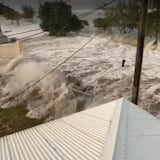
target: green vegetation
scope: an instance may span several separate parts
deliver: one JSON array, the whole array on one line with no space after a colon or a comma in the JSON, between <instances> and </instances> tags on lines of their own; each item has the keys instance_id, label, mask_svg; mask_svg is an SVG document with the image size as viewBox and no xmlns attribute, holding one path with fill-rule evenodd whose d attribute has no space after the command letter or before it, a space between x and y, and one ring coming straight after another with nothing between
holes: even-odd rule
<instances>
[{"instance_id":1,"label":"green vegetation","mask_svg":"<svg viewBox=\"0 0 160 160\"><path fill-rule=\"evenodd\" d=\"M32 6L27 5L23 5L25 6L22 6L23 14L24 18L29 19L33 18L35 14L35 12Z\"/></svg>"},{"instance_id":2,"label":"green vegetation","mask_svg":"<svg viewBox=\"0 0 160 160\"><path fill-rule=\"evenodd\" d=\"M0 137L13 133L29 128L37 125L43 123L43 120L31 119L27 118L26 115L28 111L26 108L27 107L20 106L19 107L15 107L6 109L0 109Z\"/></svg>"},{"instance_id":3,"label":"green vegetation","mask_svg":"<svg viewBox=\"0 0 160 160\"><path fill-rule=\"evenodd\" d=\"M105 31L107 29L109 25L109 21L104 18L96 18L98 19L94 20L94 23L95 27L104 29Z\"/></svg>"},{"instance_id":4,"label":"green vegetation","mask_svg":"<svg viewBox=\"0 0 160 160\"><path fill-rule=\"evenodd\" d=\"M55 1L51 2L45 2L44 4L40 4L39 13L39 18L41 19L41 23L40 25L43 30L49 32L51 36L66 36L68 32L73 31L79 31L85 26L83 25L87 25L87 23L88 22L79 20L77 16L73 14L72 13L71 6L66 3L67 2L61 1Z\"/></svg>"},{"instance_id":5,"label":"green vegetation","mask_svg":"<svg viewBox=\"0 0 160 160\"><path fill-rule=\"evenodd\" d=\"M4 17L7 19L11 20L11 23L13 23L13 21L16 21L18 26L20 23L19 22L22 17L23 19L23 15L18 12L14 10L8 10L4 12Z\"/></svg>"},{"instance_id":6,"label":"green vegetation","mask_svg":"<svg viewBox=\"0 0 160 160\"><path fill-rule=\"evenodd\" d=\"M158 42L158 41L160 37L160 0L154 0L150 1L152 0L148 1L150 2L150 12L148 14L146 31L147 35L151 37L152 39L152 36L155 40L155 42L154 42L157 46Z\"/></svg>"},{"instance_id":7,"label":"green vegetation","mask_svg":"<svg viewBox=\"0 0 160 160\"><path fill-rule=\"evenodd\" d=\"M0 15L5 15L3 14L7 11L12 11L10 10L14 11L14 9L10 8L10 7L5 5L2 3L0 3Z\"/></svg>"},{"instance_id":8,"label":"green vegetation","mask_svg":"<svg viewBox=\"0 0 160 160\"><path fill-rule=\"evenodd\" d=\"M105 18L99 18L95 20L94 21L95 27L106 29L112 31L113 29L117 29L119 32L124 34L133 32L134 29L137 28L137 24L139 19L140 12L139 11L139 7L136 1L127 1L129 2L123 1L119 1L116 6L117 7L111 8L107 8L105 11Z\"/></svg>"},{"instance_id":9,"label":"green vegetation","mask_svg":"<svg viewBox=\"0 0 160 160\"><path fill-rule=\"evenodd\" d=\"M17 25L19 25L19 22L22 17L23 19L23 14L22 14L18 12L12 8L1 3L0 4L0 15L2 15L7 19L11 20L11 22L12 24L14 20L15 21L17 22Z\"/></svg>"},{"instance_id":10,"label":"green vegetation","mask_svg":"<svg viewBox=\"0 0 160 160\"><path fill-rule=\"evenodd\" d=\"M140 1L136 0L128 0L130 1L123 0L119 0L115 7L111 8L106 8L105 11L105 18L99 18L94 20L94 23L95 27L100 28L102 28L111 32L111 33L117 31L120 33L124 34L128 34L137 33L134 31L137 31L140 14ZM151 38L154 38L155 40L155 44L157 44L159 39L160 39L160 0L149 0L149 3L147 16L146 31L146 35Z\"/></svg>"}]
</instances>

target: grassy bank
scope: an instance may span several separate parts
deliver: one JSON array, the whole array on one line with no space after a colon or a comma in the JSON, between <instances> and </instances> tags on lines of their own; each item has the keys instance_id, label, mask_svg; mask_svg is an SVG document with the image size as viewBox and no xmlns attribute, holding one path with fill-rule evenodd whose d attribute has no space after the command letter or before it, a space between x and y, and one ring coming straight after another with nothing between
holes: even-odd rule
<instances>
[{"instance_id":1,"label":"grassy bank","mask_svg":"<svg viewBox=\"0 0 160 160\"><path fill-rule=\"evenodd\" d=\"M5 109L0 109L0 137L23 130L24 129L32 127L37 125L43 123L43 120L32 119L25 117L28 111L25 106L18 106L20 107L16 107Z\"/></svg>"}]
</instances>

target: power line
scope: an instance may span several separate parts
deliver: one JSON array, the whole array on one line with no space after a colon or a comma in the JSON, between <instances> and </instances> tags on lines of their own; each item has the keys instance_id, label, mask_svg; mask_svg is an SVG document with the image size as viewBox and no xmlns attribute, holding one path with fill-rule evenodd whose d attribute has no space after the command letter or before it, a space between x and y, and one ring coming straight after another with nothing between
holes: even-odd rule
<instances>
[{"instance_id":1,"label":"power line","mask_svg":"<svg viewBox=\"0 0 160 160\"><path fill-rule=\"evenodd\" d=\"M17 40L27 40L34 36L39 35L43 33L46 33L42 31L42 32L31 35L24 37L16 39ZM4 44L4 43L0 43L0 44ZM7 43L5 43L5 44L6 44Z\"/></svg>"},{"instance_id":2,"label":"power line","mask_svg":"<svg viewBox=\"0 0 160 160\"><path fill-rule=\"evenodd\" d=\"M111 0L113 1L103 4L103 5L96 8L90 11L88 11L84 13L83 13L77 17L82 18L83 18L87 16L88 16L93 13L97 10L102 9L111 4L114 2L115 2L115 0ZM42 29L32 29L34 30L30 30L22 32L12 34L8 35L4 36L6 35L2 36L0 36L0 38L3 38L7 36L13 36L27 33L40 30Z\"/></svg>"},{"instance_id":3,"label":"power line","mask_svg":"<svg viewBox=\"0 0 160 160\"><path fill-rule=\"evenodd\" d=\"M90 14L91 14L97 10L102 9L111 4L116 0L113 0L113 1L103 4L103 5L96 8L90 11L84 13L78 16L81 18L82 18L89 15Z\"/></svg>"},{"instance_id":4,"label":"power line","mask_svg":"<svg viewBox=\"0 0 160 160\"><path fill-rule=\"evenodd\" d=\"M31 35L21 38L20 38L16 40L28 40L28 37L30 40L31 37L42 34L42 33L46 33L42 31L42 32Z\"/></svg>"},{"instance_id":5,"label":"power line","mask_svg":"<svg viewBox=\"0 0 160 160\"><path fill-rule=\"evenodd\" d=\"M28 90L33 87L41 81L47 77L52 73L55 71L61 66L68 61L74 56L91 42L97 35L96 33L92 38L88 41L80 48L70 56L63 61L49 72L38 80L33 83L23 90L14 96L10 97L7 101L1 104L2 105L3 105L14 99L22 94ZM92 11L85 13L82 14L78 17L80 18L84 18L84 17L89 15L90 14L91 14L97 10L103 8L108 5L114 2L110 2L110 3L105 4L102 6L97 8ZM32 36L38 35L43 33L45 32L39 32L41 33L37 33L33 35L32 35L22 38L18 39L21 40L25 40L27 38L34 37ZM21 33L13 34L11 35L15 35L27 33L32 31L34 30L28 30L30 31L21 32Z\"/></svg>"},{"instance_id":6,"label":"power line","mask_svg":"<svg viewBox=\"0 0 160 160\"><path fill-rule=\"evenodd\" d=\"M1 104L1 106L7 103L12 100L14 100L14 99L22 94L28 90L33 87L41 81L47 77L55 71L65 63L68 61L74 56L78 53L90 43L98 34L97 32L92 38L91 38L81 47L71 55L59 64L49 72L39 79L33 83L23 90L14 96L10 97L7 101Z\"/></svg>"},{"instance_id":7,"label":"power line","mask_svg":"<svg viewBox=\"0 0 160 160\"><path fill-rule=\"evenodd\" d=\"M93 13L98 10L102 9L111 4L115 2L115 0L113 0L109 2L104 4L103 5L96 8L90 11L84 13L78 16L79 18L83 18Z\"/></svg>"},{"instance_id":8,"label":"power line","mask_svg":"<svg viewBox=\"0 0 160 160\"><path fill-rule=\"evenodd\" d=\"M83 18L81 17L85 18L84 17L89 15L90 14L94 13L96 10L101 9L110 4L114 2L116 0L114 0L110 2L102 5L102 6L96 8L91 11L87 12L84 13L78 16L80 19L80 17ZM44 33L46 32L41 32L39 33L38 33L31 35L21 38L17 39L18 40L29 40L27 39L37 35ZM30 30L26 31L13 34L7 35L10 36L17 35L26 33L34 31L40 30L42 29L36 29L34 30ZM18 58L14 58L10 57L12 58L8 57L0 57L2 60L2 58L5 59L16 59ZM25 58L25 57L22 59L32 59L30 58ZM0 38L4 37L6 36L1 36Z\"/></svg>"},{"instance_id":9,"label":"power line","mask_svg":"<svg viewBox=\"0 0 160 160\"><path fill-rule=\"evenodd\" d=\"M115 0L111 0L113 1L103 4L103 5L96 8L91 11L87 12L84 13L78 16L79 18L83 18L93 13L97 10L102 9L107 6L113 3ZM17 39L18 40L29 40L25 38L29 38L29 39L34 36L44 33L46 32L41 32L39 33L38 33L31 35L21 38ZM13 34L9 35L8 36L10 36L22 34L34 31L40 30L42 29L36 29L34 30L30 30L26 31ZM5 36L1 36L0 38L5 37L7 36ZM2 44L1 42L0 44Z\"/></svg>"},{"instance_id":10,"label":"power line","mask_svg":"<svg viewBox=\"0 0 160 160\"><path fill-rule=\"evenodd\" d=\"M43 58L29 57L22 57L18 58L12 57L0 57L0 59L7 59L11 60L9 59L14 60L25 60L23 59L28 60L42 60L48 62L54 62L50 60L47 59L49 58Z\"/></svg>"},{"instance_id":11,"label":"power line","mask_svg":"<svg viewBox=\"0 0 160 160\"><path fill-rule=\"evenodd\" d=\"M12 34L8 35L4 36L6 35L0 36L0 38L3 38L7 36L11 36L23 34L30 32L41 30L40 27L39 29L35 29L22 32Z\"/></svg>"}]
</instances>

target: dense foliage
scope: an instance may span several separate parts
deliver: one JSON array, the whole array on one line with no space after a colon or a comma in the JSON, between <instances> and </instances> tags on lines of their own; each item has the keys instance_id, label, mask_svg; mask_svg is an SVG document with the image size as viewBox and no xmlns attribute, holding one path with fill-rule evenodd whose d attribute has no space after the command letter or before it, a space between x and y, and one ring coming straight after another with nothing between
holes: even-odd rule
<instances>
[{"instance_id":1,"label":"dense foliage","mask_svg":"<svg viewBox=\"0 0 160 160\"><path fill-rule=\"evenodd\" d=\"M148 35L153 38L155 39L155 44L157 44L160 37L160 1L158 0L150 0L149 3L150 1L149 6L150 4L149 9L147 20L147 28L146 26L147 30L145 31L147 31L147 35Z\"/></svg>"},{"instance_id":2,"label":"dense foliage","mask_svg":"<svg viewBox=\"0 0 160 160\"><path fill-rule=\"evenodd\" d=\"M5 12L10 11L14 11L14 9L10 8L10 7L5 5L2 3L0 3L0 15L4 15Z\"/></svg>"},{"instance_id":3,"label":"dense foliage","mask_svg":"<svg viewBox=\"0 0 160 160\"><path fill-rule=\"evenodd\" d=\"M40 23L41 28L45 31L49 31L50 35L61 36L65 36L68 32L73 31L78 31L84 27L84 25L87 22L79 20L77 16L73 14L72 13L71 6L67 4L63 1L54 1L52 2L45 2L45 3L40 5L39 12L39 17L41 20L41 25Z\"/></svg>"},{"instance_id":4,"label":"dense foliage","mask_svg":"<svg viewBox=\"0 0 160 160\"><path fill-rule=\"evenodd\" d=\"M11 20L12 24L14 20L16 21L19 26L19 20L24 16L12 8L1 3L0 4L0 14L4 16L5 18Z\"/></svg>"},{"instance_id":5,"label":"dense foliage","mask_svg":"<svg viewBox=\"0 0 160 160\"><path fill-rule=\"evenodd\" d=\"M35 13L35 12L32 6L26 5L22 6L22 7L24 18L30 19L34 17Z\"/></svg>"},{"instance_id":6,"label":"dense foliage","mask_svg":"<svg viewBox=\"0 0 160 160\"><path fill-rule=\"evenodd\" d=\"M111 30L115 28L119 30L122 33L129 33L133 31L137 26L137 23L139 19L139 8L138 3L135 2L137 1L131 1L127 2L123 1L119 1L116 6L116 7L111 8L107 8L105 11L105 18L99 18L95 20L94 21L95 27L107 29L109 29Z\"/></svg>"},{"instance_id":7,"label":"dense foliage","mask_svg":"<svg viewBox=\"0 0 160 160\"><path fill-rule=\"evenodd\" d=\"M138 26L139 19L140 15L140 1L136 0L128 0L130 1L123 0L119 0L116 5L116 7L110 8L106 8L105 11L105 18L99 18L95 20L94 19L94 23L95 27L100 28L101 28L112 31L114 29L118 30L121 33L125 34L132 33L137 30ZM147 15L146 32L147 36L148 36L155 39L157 44L159 37L160 39L160 0L149 0L148 12Z\"/></svg>"}]
</instances>

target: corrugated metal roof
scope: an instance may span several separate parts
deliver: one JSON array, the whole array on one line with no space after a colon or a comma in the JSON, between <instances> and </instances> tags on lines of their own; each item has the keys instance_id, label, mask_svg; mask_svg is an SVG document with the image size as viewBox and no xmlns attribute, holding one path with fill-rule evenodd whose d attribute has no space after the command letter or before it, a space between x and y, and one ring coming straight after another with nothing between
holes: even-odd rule
<instances>
[{"instance_id":1,"label":"corrugated metal roof","mask_svg":"<svg viewBox=\"0 0 160 160\"><path fill-rule=\"evenodd\" d=\"M159 147L160 149L160 121L151 115L125 100L123 99L117 101L96 107L96 108L86 110L82 112L74 114L70 116L28 129L2 138L0 138L0 160L114 160L152 160L157 160L160 156Z\"/></svg>"},{"instance_id":2,"label":"corrugated metal roof","mask_svg":"<svg viewBox=\"0 0 160 160\"><path fill-rule=\"evenodd\" d=\"M104 144L107 139L110 129L113 114L115 110L116 106L116 102L112 102L112 103L100 106L93 109L89 109L85 111L57 120L29 129L7 136L0 139L0 160L96 160L100 159L104 145Z\"/></svg>"}]
</instances>

